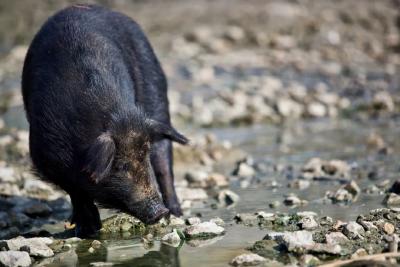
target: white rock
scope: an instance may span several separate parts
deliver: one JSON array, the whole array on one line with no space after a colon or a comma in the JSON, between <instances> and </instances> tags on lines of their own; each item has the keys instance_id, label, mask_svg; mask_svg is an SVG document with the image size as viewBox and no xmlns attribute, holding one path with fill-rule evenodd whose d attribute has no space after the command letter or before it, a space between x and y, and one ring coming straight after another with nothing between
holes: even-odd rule
<instances>
[{"instance_id":1,"label":"white rock","mask_svg":"<svg viewBox=\"0 0 400 267\"><path fill-rule=\"evenodd\" d=\"M235 192L226 189L219 192L218 197L218 201L220 204L228 206L237 203L240 199L240 198Z\"/></svg>"},{"instance_id":2,"label":"white rock","mask_svg":"<svg viewBox=\"0 0 400 267\"><path fill-rule=\"evenodd\" d=\"M10 250L18 251L21 247L25 246L29 247L30 251L29 255L36 257L50 257L54 256L54 255L53 251L47 246L53 243L53 240L49 238L38 237L32 238L17 237L9 240L6 240L8 246Z\"/></svg>"},{"instance_id":3,"label":"white rock","mask_svg":"<svg viewBox=\"0 0 400 267\"><path fill-rule=\"evenodd\" d=\"M303 218L304 217L315 217L319 215L315 212L311 211L299 211L301 212L297 212L296 215Z\"/></svg>"},{"instance_id":4,"label":"white rock","mask_svg":"<svg viewBox=\"0 0 400 267\"><path fill-rule=\"evenodd\" d=\"M230 263L231 265L236 266L254 266L266 261L266 259L265 258L253 253L246 253L235 257Z\"/></svg>"},{"instance_id":5,"label":"white rock","mask_svg":"<svg viewBox=\"0 0 400 267\"><path fill-rule=\"evenodd\" d=\"M211 237L224 234L225 230L224 228L212 222L202 222L202 223L187 227L184 231L185 235L189 238L204 237Z\"/></svg>"},{"instance_id":6,"label":"white rock","mask_svg":"<svg viewBox=\"0 0 400 267\"><path fill-rule=\"evenodd\" d=\"M324 105L320 103L316 102L313 102L308 105L307 106L307 112L310 116L315 117L322 117L326 116L326 109Z\"/></svg>"},{"instance_id":7,"label":"white rock","mask_svg":"<svg viewBox=\"0 0 400 267\"><path fill-rule=\"evenodd\" d=\"M31 259L28 253L24 251L1 251L0 254L0 266L13 267L27 267L31 265L32 263Z\"/></svg>"},{"instance_id":8,"label":"white rock","mask_svg":"<svg viewBox=\"0 0 400 267\"><path fill-rule=\"evenodd\" d=\"M181 239L175 228L172 232L162 237L162 242L170 245L176 247L180 245Z\"/></svg>"},{"instance_id":9,"label":"white rock","mask_svg":"<svg viewBox=\"0 0 400 267\"><path fill-rule=\"evenodd\" d=\"M343 234L347 236L348 238L353 239L363 239L364 229L361 225L354 221L350 221L352 222L347 223L343 229Z\"/></svg>"},{"instance_id":10,"label":"white rock","mask_svg":"<svg viewBox=\"0 0 400 267\"><path fill-rule=\"evenodd\" d=\"M301 115L303 111L303 106L298 103L290 99L281 98L277 100L276 105L277 110L280 115L284 117L290 117L297 118Z\"/></svg>"},{"instance_id":11,"label":"white rock","mask_svg":"<svg viewBox=\"0 0 400 267\"><path fill-rule=\"evenodd\" d=\"M325 235L327 245L328 244L334 244L332 245L339 244L344 244L348 242L349 242L349 240L343 233L339 232L332 232L330 233Z\"/></svg>"},{"instance_id":12,"label":"white rock","mask_svg":"<svg viewBox=\"0 0 400 267\"><path fill-rule=\"evenodd\" d=\"M212 222L218 225L219 226L224 226L225 224L225 223L221 218L217 217L210 219L210 222Z\"/></svg>"},{"instance_id":13,"label":"white rock","mask_svg":"<svg viewBox=\"0 0 400 267\"><path fill-rule=\"evenodd\" d=\"M185 224L185 221L182 219L173 215L171 215L169 219L169 225L172 226L180 226Z\"/></svg>"},{"instance_id":14,"label":"white rock","mask_svg":"<svg viewBox=\"0 0 400 267\"><path fill-rule=\"evenodd\" d=\"M207 181L208 186L226 187L227 185L228 187L229 183L226 176L223 175L219 173L212 173L208 176Z\"/></svg>"},{"instance_id":15,"label":"white rock","mask_svg":"<svg viewBox=\"0 0 400 267\"><path fill-rule=\"evenodd\" d=\"M187 218L186 221L188 225L195 225L201 223L201 219L198 217L189 217L191 218Z\"/></svg>"},{"instance_id":16,"label":"white rock","mask_svg":"<svg viewBox=\"0 0 400 267\"><path fill-rule=\"evenodd\" d=\"M284 236L279 237L278 235L277 241L285 244L288 250L289 251L293 251L299 248L301 249L307 247L313 246L315 243L313 240L312 236L312 232L306 231L297 231L293 232L285 232Z\"/></svg>"},{"instance_id":17,"label":"white rock","mask_svg":"<svg viewBox=\"0 0 400 267\"><path fill-rule=\"evenodd\" d=\"M200 170L189 170L191 171L187 171L184 177L188 182L191 187L206 187L207 183L208 173L204 171Z\"/></svg>"},{"instance_id":18,"label":"white rock","mask_svg":"<svg viewBox=\"0 0 400 267\"><path fill-rule=\"evenodd\" d=\"M386 91L380 91L382 92L378 92L374 97L373 102L374 105L390 112L393 111L395 106L394 103L392 96Z\"/></svg>"},{"instance_id":19,"label":"white rock","mask_svg":"<svg viewBox=\"0 0 400 267\"><path fill-rule=\"evenodd\" d=\"M258 215L256 216L265 220L271 220L271 221L275 220L276 217L274 213L269 213L262 211L258 211L260 212L256 212L255 215Z\"/></svg>"},{"instance_id":20,"label":"white rock","mask_svg":"<svg viewBox=\"0 0 400 267\"><path fill-rule=\"evenodd\" d=\"M313 216L304 216L299 222L301 229L307 230L311 230L316 228L320 226L319 225L316 221Z\"/></svg>"},{"instance_id":21,"label":"white rock","mask_svg":"<svg viewBox=\"0 0 400 267\"><path fill-rule=\"evenodd\" d=\"M98 267L112 266L115 264L111 262L93 262L89 264L91 265L89 266Z\"/></svg>"},{"instance_id":22,"label":"white rock","mask_svg":"<svg viewBox=\"0 0 400 267\"><path fill-rule=\"evenodd\" d=\"M254 176L255 175L255 171L253 167L244 162L240 162L237 169L235 172L236 175L240 177L249 178Z\"/></svg>"},{"instance_id":23,"label":"white rock","mask_svg":"<svg viewBox=\"0 0 400 267\"><path fill-rule=\"evenodd\" d=\"M0 182L5 183L12 183L16 182L16 173L14 169L15 168L9 167L0 167Z\"/></svg>"},{"instance_id":24,"label":"white rock","mask_svg":"<svg viewBox=\"0 0 400 267\"><path fill-rule=\"evenodd\" d=\"M205 190L200 188L196 188L190 189L192 188L187 188L177 187L176 190L177 195L180 202L183 202L185 200L204 200L208 198L208 196Z\"/></svg>"}]
</instances>

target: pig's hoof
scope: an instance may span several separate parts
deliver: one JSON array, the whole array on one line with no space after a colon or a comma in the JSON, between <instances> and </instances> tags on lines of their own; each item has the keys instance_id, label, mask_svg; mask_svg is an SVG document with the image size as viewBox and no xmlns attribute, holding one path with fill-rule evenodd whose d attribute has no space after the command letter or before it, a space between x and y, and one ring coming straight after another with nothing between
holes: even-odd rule
<instances>
[{"instance_id":1,"label":"pig's hoof","mask_svg":"<svg viewBox=\"0 0 400 267\"><path fill-rule=\"evenodd\" d=\"M75 228L75 232L76 236L82 238L86 238L95 237L98 233L100 229L100 228L97 227L93 225L81 225L77 224Z\"/></svg>"},{"instance_id":2,"label":"pig's hoof","mask_svg":"<svg viewBox=\"0 0 400 267\"><path fill-rule=\"evenodd\" d=\"M170 213L171 214L172 214L177 217L179 217L183 215L181 208L179 203L169 203L171 204L167 204L167 208L169 209Z\"/></svg>"}]
</instances>

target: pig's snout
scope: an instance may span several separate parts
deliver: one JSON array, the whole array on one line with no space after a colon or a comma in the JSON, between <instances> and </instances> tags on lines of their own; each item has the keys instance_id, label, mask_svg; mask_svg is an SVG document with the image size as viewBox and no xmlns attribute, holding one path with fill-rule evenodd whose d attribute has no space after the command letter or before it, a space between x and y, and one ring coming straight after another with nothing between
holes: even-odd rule
<instances>
[{"instance_id":1,"label":"pig's snout","mask_svg":"<svg viewBox=\"0 0 400 267\"><path fill-rule=\"evenodd\" d=\"M168 215L169 214L169 210L165 207L160 197L158 196L154 196L136 203L135 204L133 208L134 208L135 212L134 211L134 216L138 217L143 223L148 224L153 224L157 223L160 219Z\"/></svg>"}]
</instances>

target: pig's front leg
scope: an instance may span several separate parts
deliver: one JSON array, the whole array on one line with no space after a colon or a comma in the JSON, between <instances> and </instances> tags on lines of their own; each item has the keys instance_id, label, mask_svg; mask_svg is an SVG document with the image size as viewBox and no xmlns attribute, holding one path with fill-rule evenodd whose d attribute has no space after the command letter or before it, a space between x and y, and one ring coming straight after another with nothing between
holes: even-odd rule
<instances>
[{"instance_id":1,"label":"pig's front leg","mask_svg":"<svg viewBox=\"0 0 400 267\"><path fill-rule=\"evenodd\" d=\"M170 210L171 214L177 216L181 216L182 212L180 206L175 190L174 185L173 162L173 158L172 145L170 140L164 139L153 144L151 154L151 163L162 195L165 206Z\"/></svg>"},{"instance_id":2,"label":"pig's front leg","mask_svg":"<svg viewBox=\"0 0 400 267\"><path fill-rule=\"evenodd\" d=\"M71 201L73 206L73 210L71 222L76 225L75 228L76 235L79 237L90 237L96 234L101 228L101 222L99 212L97 207L94 203L92 199L88 198L86 192L74 192L70 193Z\"/></svg>"}]
</instances>

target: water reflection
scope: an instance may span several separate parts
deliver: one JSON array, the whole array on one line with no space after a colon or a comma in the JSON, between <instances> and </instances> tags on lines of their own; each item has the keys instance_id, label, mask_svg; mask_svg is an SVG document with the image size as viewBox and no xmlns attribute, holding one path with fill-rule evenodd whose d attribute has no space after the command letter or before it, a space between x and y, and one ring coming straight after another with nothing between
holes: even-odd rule
<instances>
[{"instance_id":1,"label":"water reflection","mask_svg":"<svg viewBox=\"0 0 400 267\"><path fill-rule=\"evenodd\" d=\"M128 266L143 267L147 266L156 267L180 267L179 252L179 248L175 248L158 242L150 249L145 249L143 245L132 240L131 241L125 240L125 242L116 241L116 243L106 244L108 241L104 241L107 247L102 247L97 249L91 253L87 250L91 243L83 242L76 248L69 251L58 254L53 258L45 259L35 265L36 266L61 266L65 267L86 266L96 266L95 263L105 263L101 266L107 266L106 262L112 264L115 266Z\"/></svg>"}]
</instances>

